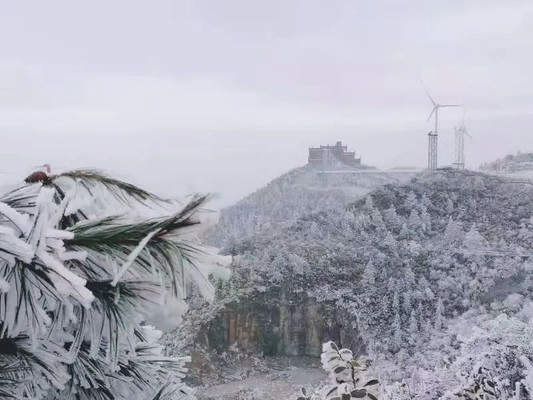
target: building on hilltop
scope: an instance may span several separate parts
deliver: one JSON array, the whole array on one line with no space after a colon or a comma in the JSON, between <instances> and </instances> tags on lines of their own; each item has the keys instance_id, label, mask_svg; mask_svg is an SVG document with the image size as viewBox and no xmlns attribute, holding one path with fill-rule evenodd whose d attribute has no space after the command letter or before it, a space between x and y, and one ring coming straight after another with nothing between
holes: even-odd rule
<instances>
[{"instance_id":1,"label":"building on hilltop","mask_svg":"<svg viewBox=\"0 0 533 400\"><path fill-rule=\"evenodd\" d=\"M338 161L344 165L350 167L358 168L361 164L361 158L355 158L355 152L349 152L346 145L342 145L342 141L338 141L334 146L330 145L322 146L315 148L311 147L309 150L308 163L312 165L324 165L325 160L332 157L332 156Z\"/></svg>"}]
</instances>

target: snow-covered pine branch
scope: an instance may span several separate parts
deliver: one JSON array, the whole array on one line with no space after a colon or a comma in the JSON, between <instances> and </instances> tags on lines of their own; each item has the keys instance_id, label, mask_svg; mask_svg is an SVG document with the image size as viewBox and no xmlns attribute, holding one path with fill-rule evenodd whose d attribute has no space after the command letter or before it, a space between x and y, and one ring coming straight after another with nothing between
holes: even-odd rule
<instances>
[{"instance_id":1,"label":"snow-covered pine branch","mask_svg":"<svg viewBox=\"0 0 533 400\"><path fill-rule=\"evenodd\" d=\"M202 229L205 220L200 217L206 197L197 195L184 204L164 200L135 186L92 171L76 171L57 175L33 174L26 179L26 185L0 196L0 397L5 398L28 399L96 399L100 400L129 399L186 399L192 397L192 391L180 381L185 376L187 357L166 358L158 341L162 333L144 323L156 309L166 308L163 302L172 299L183 302L185 283L194 280L208 296L214 291L209 281L209 273L226 268L227 260L217 257L210 248L202 246L195 233Z\"/></svg>"}]
</instances>

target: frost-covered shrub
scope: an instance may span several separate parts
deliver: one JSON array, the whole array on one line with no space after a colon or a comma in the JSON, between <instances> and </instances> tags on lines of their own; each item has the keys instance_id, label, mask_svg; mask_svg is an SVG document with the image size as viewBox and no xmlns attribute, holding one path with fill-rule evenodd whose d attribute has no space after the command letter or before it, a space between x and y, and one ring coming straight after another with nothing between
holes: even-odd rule
<instances>
[{"instance_id":1,"label":"frost-covered shrub","mask_svg":"<svg viewBox=\"0 0 533 400\"><path fill-rule=\"evenodd\" d=\"M484 310L473 310L459 317L449 320L445 331L435 332L431 339L415 355L403 358L395 357L374 360L373 367L375 371L379 371L379 377L386 399L405 400L428 400L433 399L452 400L473 398L502 399L531 399L533 391L532 369L533 353L533 328L529 322L529 313L530 305L525 303L522 311L514 316L503 314L495 316L489 314Z\"/></svg>"},{"instance_id":2,"label":"frost-covered shrub","mask_svg":"<svg viewBox=\"0 0 533 400\"><path fill-rule=\"evenodd\" d=\"M187 357L164 357L158 341L162 333L146 323L155 315L176 323L178 314L186 309L184 288L187 281L197 281L205 297L212 297L214 290L207 279L215 264L221 262L199 243L197 235L205 225L201 210L206 197L194 197L184 204L164 200L135 186L92 171L75 171L52 176L40 171L26 178L26 185L0 196L0 397L22 399L131 400L192 398L192 390L180 382L186 371Z\"/></svg>"},{"instance_id":3,"label":"frost-covered shrub","mask_svg":"<svg viewBox=\"0 0 533 400\"><path fill-rule=\"evenodd\" d=\"M495 318L480 321L462 341L460 352L450 367L458 373L466 374L467 378L463 387L465 396L472 396L477 390L487 394L485 398L491 398L511 397L516 395L517 384L520 385L521 398L530 398L533 393L533 387L527 379L529 367L533 358L533 328L530 323L525 322L515 317L509 317L504 313Z\"/></svg>"},{"instance_id":4,"label":"frost-covered shrub","mask_svg":"<svg viewBox=\"0 0 533 400\"><path fill-rule=\"evenodd\" d=\"M474 376L471 383L468 387L461 390L461 392L456 395L456 399L476 400L480 399L485 400L498 400L502 398L502 394L497 383L486 368L480 367Z\"/></svg>"},{"instance_id":5,"label":"frost-covered shrub","mask_svg":"<svg viewBox=\"0 0 533 400\"><path fill-rule=\"evenodd\" d=\"M369 376L366 366L354 359L351 350L347 349L339 349L335 343L331 342L324 343L321 356L321 362L324 369L328 374L330 383L318 389L313 394L307 395L306 389L302 389L301 396L296 400L338 400L365 399L376 400L378 395L379 381Z\"/></svg>"}]
</instances>

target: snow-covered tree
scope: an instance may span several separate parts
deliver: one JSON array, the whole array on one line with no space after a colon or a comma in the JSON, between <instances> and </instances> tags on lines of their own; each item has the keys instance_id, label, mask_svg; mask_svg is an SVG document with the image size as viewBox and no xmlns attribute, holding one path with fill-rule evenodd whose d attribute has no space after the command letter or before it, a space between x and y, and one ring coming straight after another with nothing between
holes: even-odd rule
<instances>
[{"instance_id":1,"label":"snow-covered tree","mask_svg":"<svg viewBox=\"0 0 533 400\"><path fill-rule=\"evenodd\" d=\"M394 317L392 326L393 334L393 349L397 351L402 347L402 337L403 335L401 321L400 296L398 291L394 291L393 302L392 308Z\"/></svg>"},{"instance_id":2,"label":"snow-covered tree","mask_svg":"<svg viewBox=\"0 0 533 400\"><path fill-rule=\"evenodd\" d=\"M419 329L418 322L415 311L413 310L412 310L409 318L408 335L408 339L411 345L413 345L417 342L418 338Z\"/></svg>"},{"instance_id":3,"label":"snow-covered tree","mask_svg":"<svg viewBox=\"0 0 533 400\"><path fill-rule=\"evenodd\" d=\"M409 229L413 232L417 232L419 230L423 228L423 224L418 212L413 208L411 210L408 222Z\"/></svg>"},{"instance_id":4,"label":"snow-covered tree","mask_svg":"<svg viewBox=\"0 0 533 400\"><path fill-rule=\"evenodd\" d=\"M448 198L446 201L446 204L445 209L447 214L452 214L452 213L454 210L454 204L452 200L453 199Z\"/></svg>"},{"instance_id":5,"label":"snow-covered tree","mask_svg":"<svg viewBox=\"0 0 533 400\"><path fill-rule=\"evenodd\" d=\"M197 282L202 293L209 298L215 292L207 278L223 261L199 243L198 234L206 224L201 209L207 197L194 196L185 204L168 201L135 186L94 171L79 170L55 175L39 171L29 176L24 185L0 197L0 397L21 399L96 400L129 399L183 399L192 397L192 391L181 382L185 372L186 357L166 358L158 341L162 333L149 325L149 321L176 319L186 307L184 287L189 280Z\"/></svg>"},{"instance_id":6,"label":"snow-covered tree","mask_svg":"<svg viewBox=\"0 0 533 400\"><path fill-rule=\"evenodd\" d=\"M397 351L398 350L402 347L403 332L402 331L401 320L400 315L397 311L394 316L393 325L392 324L393 334L393 349Z\"/></svg>"},{"instance_id":7,"label":"snow-covered tree","mask_svg":"<svg viewBox=\"0 0 533 400\"><path fill-rule=\"evenodd\" d=\"M434 321L434 328L439 330L443 328L444 324L444 322L443 309L444 309L442 300L443 299L439 298L436 305Z\"/></svg>"}]
</instances>

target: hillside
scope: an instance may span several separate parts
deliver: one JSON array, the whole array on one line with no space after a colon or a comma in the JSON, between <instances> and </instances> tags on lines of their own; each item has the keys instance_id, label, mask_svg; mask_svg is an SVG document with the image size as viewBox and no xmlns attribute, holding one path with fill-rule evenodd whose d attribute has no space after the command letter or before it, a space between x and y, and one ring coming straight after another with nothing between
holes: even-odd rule
<instances>
[{"instance_id":1,"label":"hillside","mask_svg":"<svg viewBox=\"0 0 533 400\"><path fill-rule=\"evenodd\" d=\"M480 166L480 170L490 173L504 174L512 176L521 177L533 178L533 153L518 153L515 155L508 155L502 158L489 163L484 164Z\"/></svg>"},{"instance_id":2,"label":"hillside","mask_svg":"<svg viewBox=\"0 0 533 400\"><path fill-rule=\"evenodd\" d=\"M262 337L257 333L268 332L270 342L280 334L286 325L299 321L288 333L290 337L297 337L296 345L306 345L318 335L329 335L326 331L304 324L286 311L300 315L312 298L325 307L320 315L331 324L342 320L343 329L351 328L365 345L353 349L367 352L379 368L382 379L392 391L396 382L428 388L441 395L463 384L461 374L469 378L481 364L499 376L503 388L510 394L515 383L527 378L528 362L533 362L533 335L527 322L533 315L533 280L531 256L533 247L533 186L468 171L446 170L425 174L405 184L388 184L346 206L308 214L266 235L245 238L230 249L235 257L233 280L219 293L253 312L246 317L250 326L260 326L244 342ZM280 303L277 317L271 317L276 308L268 309L269 317L255 320L251 317L271 303ZM353 336L341 335L342 345L354 346ZM269 330L269 324L279 323L281 317L285 322ZM421 394L411 398L430 399ZM504 335L499 340L491 335Z\"/></svg>"},{"instance_id":3,"label":"hillside","mask_svg":"<svg viewBox=\"0 0 533 400\"><path fill-rule=\"evenodd\" d=\"M226 247L244 239L259 235L267 236L290 224L298 218L311 213L332 209L340 209L350 202L365 195L372 190L385 184L406 181L413 175L408 173L400 174L367 173L363 174L320 174L309 164L282 175L263 187L232 206L222 210L220 221L215 231L209 239L210 243L219 247ZM368 171L373 170L369 167L361 166Z\"/></svg>"}]
</instances>

